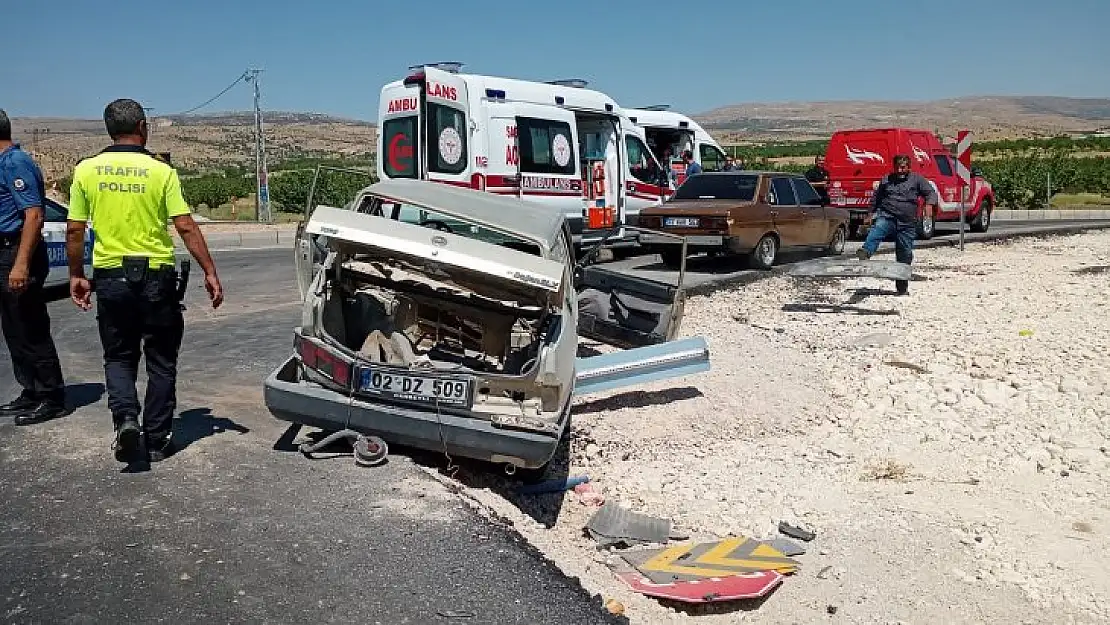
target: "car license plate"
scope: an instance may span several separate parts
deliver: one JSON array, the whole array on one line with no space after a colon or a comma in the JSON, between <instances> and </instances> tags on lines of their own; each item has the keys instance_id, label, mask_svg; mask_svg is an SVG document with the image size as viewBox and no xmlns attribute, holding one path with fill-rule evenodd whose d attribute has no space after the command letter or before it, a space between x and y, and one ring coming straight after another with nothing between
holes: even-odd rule
<instances>
[{"instance_id":1,"label":"car license plate","mask_svg":"<svg viewBox=\"0 0 1110 625\"><path fill-rule=\"evenodd\" d=\"M678 227L688 227L695 228L699 226L699 219L691 217L666 217L663 221L663 226Z\"/></svg>"},{"instance_id":2,"label":"car license plate","mask_svg":"<svg viewBox=\"0 0 1110 625\"><path fill-rule=\"evenodd\" d=\"M686 239L689 246L719 246L723 245L723 236L687 236Z\"/></svg>"},{"instance_id":3,"label":"car license plate","mask_svg":"<svg viewBox=\"0 0 1110 625\"><path fill-rule=\"evenodd\" d=\"M416 375L371 369L363 369L361 373L361 390L366 393L379 396L385 399L448 407L470 407L472 402L471 393L471 380L465 379Z\"/></svg>"}]
</instances>

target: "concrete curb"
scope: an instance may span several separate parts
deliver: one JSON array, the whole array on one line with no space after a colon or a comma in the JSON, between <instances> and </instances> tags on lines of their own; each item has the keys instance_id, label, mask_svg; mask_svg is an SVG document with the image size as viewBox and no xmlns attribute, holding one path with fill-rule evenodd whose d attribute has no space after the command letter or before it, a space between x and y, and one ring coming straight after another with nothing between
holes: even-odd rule
<instances>
[{"instance_id":1,"label":"concrete curb","mask_svg":"<svg viewBox=\"0 0 1110 625\"><path fill-rule=\"evenodd\" d=\"M965 236L965 246L980 243L996 242L1038 236L1055 236L1077 234L1090 230L1110 229L1110 221L1097 223L1071 224L1064 226L1054 226L1048 225L1032 227L1024 230L993 232ZM747 274L714 279L689 287L685 291L688 296L706 296L727 288L748 285L772 277L786 275L790 268L790 264L776 266L766 271L754 271ZM933 239L915 242L915 250L959 246L958 235L951 239ZM875 255L892 255L895 251L892 243L883 243Z\"/></svg>"},{"instance_id":2,"label":"concrete curb","mask_svg":"<svg viewBox=\"0 0 1110 625\"><path fill-rule=\"evenodd\" d=\"M288 247L292 249L296 236L296 230L287 231L227 233L205 233L206 242L210 248L241 248L245 249L252 248L262 249L267 248ZM184 244L178 237L174 238L175 250L185 250Z\"/></svg>"},{"instance_id":3,"label":"concrete curb","mask_svg":"<svg viewBox=\"0 0 1110 625\"><path fill-rule=\"evenodd\" d=\"M996 209L992 215L992 221L1026 221L1049 220L1097 220L1110 219L1110 210L1096 209L1066 209L1044 210L1014 210Z\"/></svg>"}]
</instances>

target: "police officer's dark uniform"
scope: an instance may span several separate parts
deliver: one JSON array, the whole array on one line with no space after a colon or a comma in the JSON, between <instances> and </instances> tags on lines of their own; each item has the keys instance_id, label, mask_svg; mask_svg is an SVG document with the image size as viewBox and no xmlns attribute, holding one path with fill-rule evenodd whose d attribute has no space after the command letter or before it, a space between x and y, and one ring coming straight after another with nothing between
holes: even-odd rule
<instances>
[{"instance_id":1,"label":"police officer's dark uniform","mask_svg":"<svg viewBox=\"0 0 1110 625\"><path fill-rule=\"evenodd\" d=\"M71 191L68 234L70 250L76 248L78 231L90 219L95 235L92 264L98 324L103 350L108 402L116 432L115 449L118 461L133 461L144 436L149 459L159 461L171 453L172 420L176 409L176 380L178 355L183 336L184 324L173 241L167 230L167 220L190 214L175 169L145 149L145 118L141 135L134 129L127 131L128 143L120 141L75 166ZM71 294L80 307L91 307L81 265L70 262ZM145 356L148 377L140 430L139 422L140 406L135 383L140 354ZM199 258L219 288L206 247Z\"/></svg>"},{"instance_id":2,"label":"police officer's dark uniform","mask_svg":"<svg viewBox=\"0 0 1110 625\"><path fill-rule=\"evenodd\" d=\"M64 414L65 406L63 377L56 348L51 335L51 324L42 287L49 271L48 253L41 234L45 189L42 173L31 157L11 140L10 120L0 110L0 323L11 357L14 376L23 390L16 399L0 407L0 414L11 417L18 426L44 421ZM20 262L20 252L30 210L39 215L32 250L25 264ZM11 281L12 274L25 273L25 281L13 290Z\"/></svg>"}]
</instances>

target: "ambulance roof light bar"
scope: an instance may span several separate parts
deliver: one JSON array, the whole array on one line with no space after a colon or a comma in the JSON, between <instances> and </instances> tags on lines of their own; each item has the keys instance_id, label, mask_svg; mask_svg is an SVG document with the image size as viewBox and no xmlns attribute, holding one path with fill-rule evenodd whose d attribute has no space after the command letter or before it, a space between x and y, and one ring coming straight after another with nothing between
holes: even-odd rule
<instances>
[{"instance_id":1,"label":"ambulance roof light bar","mask_svg":"<svg viewBox=\"0 0 1110 625\"><path fill-rule=\"evenodd\" d=\"M641 107L640 106L641 110L650 111L666 111L671 109L671 105L667 104L658 104L649 106Z\"/></svg>"},{"instance_id":2,"label":"ambulance roof light bar","mask_svg":"<svg viewBox=\"0 0 1110 625\"><path fill-rule=\"evenodd\" d=\"M579 78L573 78L569 79L562 79L550 81L547 81L547 84L559 86L563 86L577 88L585 88L588 84L587 80Z\"/></svg>"},{"instance_id":3,"label":"ambulance roof light bar","mask_svg":"<svg viewBox=\"0 0 1110 625\"><path fill-rule=\"evenodd\" d=\"M444 71L457 74L464 64L463 62L447 61L448 62L427 63L411 66L407 69L414 72L421 70L426 67L432 67Z\"/></svg>"}]
</instances>

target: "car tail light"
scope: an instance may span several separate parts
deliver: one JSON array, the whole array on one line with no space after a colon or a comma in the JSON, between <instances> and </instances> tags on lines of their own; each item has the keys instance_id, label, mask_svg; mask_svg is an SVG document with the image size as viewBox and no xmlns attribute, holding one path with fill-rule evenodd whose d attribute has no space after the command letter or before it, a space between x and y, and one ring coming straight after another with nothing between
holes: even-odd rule
<instances>
[{"instance_id":1,"label":"car tail light","mask_svg":"<svg viewBox=\"0 0 1110 625\"><path fill-rule=\"evenodd\" d=\"M324 375L339 384L345 386L350 385L352 365L325 347L319 345L301 336L297 336L295 340L295 350L304 365Z\"/></svg>"},{"instance_id":2,"label":"car tail light","mask_svg":"<svg viewBox=\"0 0 1110 625\"><path fill-rule=\"evenodd\" d=\"M703 227L709 229L727 229L728 225L726 217L707 217L703 219Z\"/></svg>"},{"instance_id":3,"label":"car tail light","mask_svg":"<svg viewBox=\"0 0 1110 625\"><path fill-rule=\"evenodd\" d=\"M661 223L661 218L656 216L641 216L640 223L641 227L650 228L659 228Z\"/></svg>"}]
</instances>

